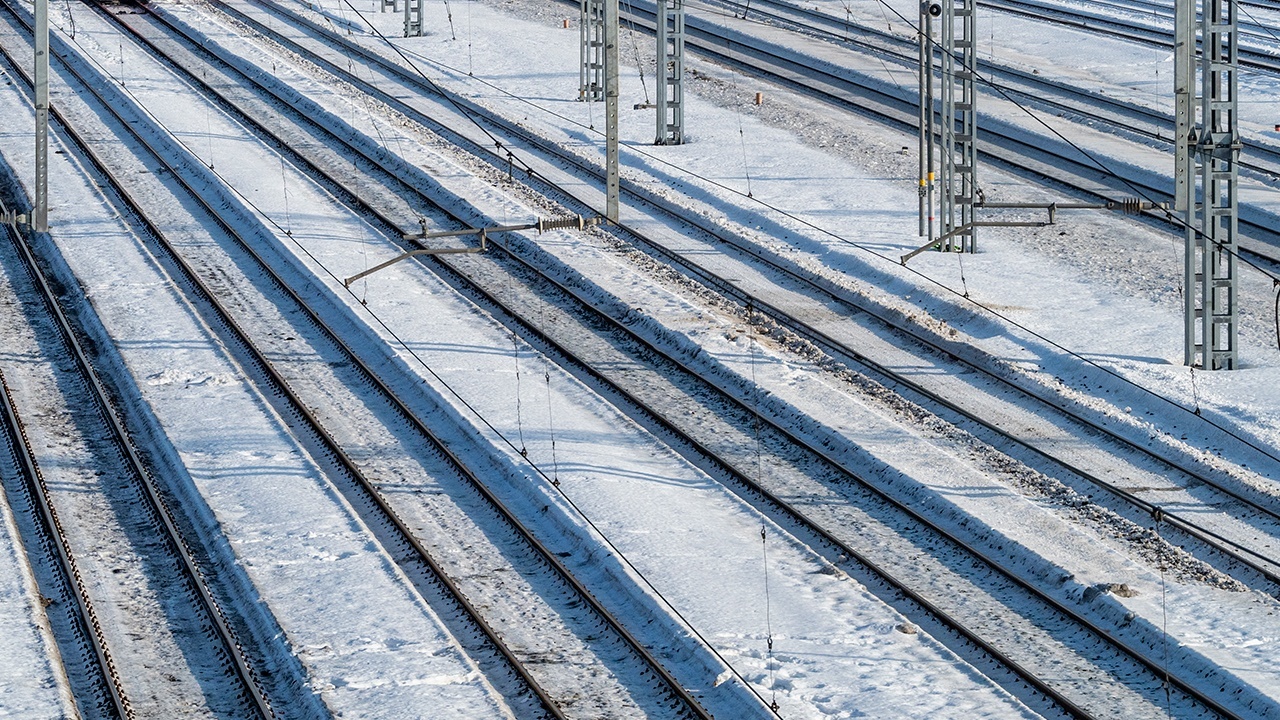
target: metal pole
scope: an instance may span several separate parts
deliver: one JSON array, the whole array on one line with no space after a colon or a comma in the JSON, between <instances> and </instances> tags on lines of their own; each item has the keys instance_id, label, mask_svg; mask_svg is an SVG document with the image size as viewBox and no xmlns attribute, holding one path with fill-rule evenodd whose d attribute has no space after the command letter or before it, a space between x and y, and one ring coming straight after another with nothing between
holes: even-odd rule
<instances>
[{"instance_id":1,"label":"metal pole","mask_svg":"<svg viewBox=\"0 0 1280 720\"><path fill-rule=\"evenodd\" d=\"M933 18L935 13L941 13L941 7L931 0L926 0L920 5L919 62L919 136L919 235L933 241L933 211L934 207L933 186L934 181L933 172L934 163L933 152L934 139L933 76Z\"/></svg>"},{"instance_id":2,"label":"metal pole","mask_svg":"<svg viewBox=\"0 0 1280 720\"><path fill-rule=\"evenodd\" d=\"M1177 5L1174 18L1183 24L1175 29L1175 39L1186 41L1186 51L1175 46L1175 62L1187 84L1187 125L1195 121L1192 113L1199 108L1199 122L1178 139L1178 172L1185 171L1185 186L1176 198L1184 209L1187 227L1184 257L1184 363L1207 370L1234 369L1238 362L1237 339L1238 308L1237 303L1238 170L1237 163L1241 147L1237 109L1238 71L1238 36L1237 7L1234 0L1202 0L1198 36L1195 29L1194 0L1180 0L1187 6ZM1197 38L1200 50L1198 63L1192 61ZM1199 92L1195 93L1197 65L1199 69ZM1181 152L1184 140L1187 146L1185 162Z\"/></svg>"},{"instance_id":3,"label":"metal pole","mask_svg":"<svg viewBox=\"0 0 1280 720\"><path fill-rule=\"evenodd\" d=\"M1174 27L1175 49L1174 66L1175 122L1175 211L1184 212L1189 208L1188 200L1191 190L1189 179L1192 171L1191 146L1190 139L1194 123L1192 99L1195 76L1195 0L1175 0Z\"/></svg>"},{"instance_id":4,"label":"metal pole","mask_svg":"<svg viewBox=\"0 0 1280 720\"><path fill-rule=\"evenodd\" d=\"M406 0L404 12L404 35L406 38L411 37L420 37L425 35L425 31L423 17L423 4L424 0Z\"/></svg>"},{"instance_id":5,"label":"metal pole","mask_svg":"<svg viewBox=\"0 0 1280 720\"><path fill-rule=\"evenodd\" d=\"M47 155L49 100L48 57L49 42L47 0L35 0L35 53L34 57L36 145L35 152L35 179L34 206L32 216L32 229L37 232L48 232L48 159Z\"/></svg>"},{"instance_id":6,"label":"metal pole","mask_svg":"<svg viewBox=\"0 0 1280 720\"><path fill-rule=\"evenodd\" d=\"M941 76L943 108L939 238L943 240L940 250L976 253L976 238L975 205L977 201L976 166L977 119L976 110L976 53L975 0L942 0L942 51Z\"/></svg>"},{"instance_id":7,"label":"metal pole","mask_svg":"<svg viewBox=\"0 0 1280 720\"><path fill-rule=\"evenodd\" d=\"M618 150L619 134L618 130L619 112L619 51L618 47L619 25L619 0L604 0L605 28L605 59L606 145L606 219L616 223L619 218L619 171Z\"/></svg>"},{"instance_id":8,"label":"metal pole","mask_svg":"<svg viewBox=\"0 0 1280 720\"><path fill-rule=\"evenodd\" d=\"M1203 197L1201 251L1201 276L1203 307L1201 338L1203 345L1201 360L1203 369L1234 369L1237 364L1237 298L1238 174L1237 161L1241 146L1238 129L1237 95L1238 81L1238 36L1237 5L1235 0L1203 0L1201 25L1202 83L1202 131L1198 137L1201 151L1200 178Z\"/></svg>"},{"instance_id":9,"label":"metal pole","mask_svg":"<svg viewBox=\"0 0 1280 720\"><path fill-rule=\"evenodd\" d=\"M1196 0L1175 0L1174 17L1175 54L1174 59L1175 129L1174 210L1183 214L1187 229L1184 234L1184 281L1183 294L1184 316L1184 365L1195 366L1197 358L1197 309L1199 305L1196 260L1198 223L1195 203L1194 108L1193 104L1196 61Z\"/></svg>"}]
</instances>

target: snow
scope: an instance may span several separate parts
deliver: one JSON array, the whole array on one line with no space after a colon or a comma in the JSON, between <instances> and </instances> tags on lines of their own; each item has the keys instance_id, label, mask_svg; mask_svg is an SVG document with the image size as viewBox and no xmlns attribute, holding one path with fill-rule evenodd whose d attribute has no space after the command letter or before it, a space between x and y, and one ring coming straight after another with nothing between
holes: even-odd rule
<instances>
[{"instance_id":1,"label":"snow","mask_svg":"<svg viewBox=\"0 0 1280 720\"><path fill-rule=\"evenodd\" d=\"M119 47L99 21L77 11L77 44L109 70L119 66L132 97L218 176L198 171L211 193L233 208L274 261L309 279L328 312L359 329L365 347L419 382L412 403L448 425L454 442L492 469L498 493L531 515L546 511L535 531L569 553L571 566L608 589L601 599L670 651L672 669L689 687L707 685L708 705L729 717L761 711L734 673L791 717L1016 717L1031 712L927 633L902 634L903 617L822 555L685 460L591 390L419 267L402 262L346 291L337 280L393 257L399 251L325 191L137 51ZM1217 445L1212 430L1156 399L1165 398L1269 447L1280 445L1280 395L1268 279L1243 271L1242 371L1191 374L1181 364L1181 244L1154 230L1104 215L1071 215L1047 230L984 230L977 256L923 254L902 269L895 258L915 246L915 157L900 151L915 140L691 58L685 146L652 148L653 111L623 112L624 175L716 223L738 228L758 249L857 291L882 307L921 318L938 335L1000 357L1029 382L1077 396L1094 414L1136 434L1191 435L1183 454L1203 462ZM508 712L287 427L137 242L122 231L89 235L57 229L110 221L92 186L59 155L54 241L92 303L139 398L134 411L170 446L180 488L221 534L330 711L361 713L446 701L472 716ZM1072 509L983 464L990 454L981 442L923 421L777 339L759 335L740 314L679 283L659 282L633 257L597 234L554 233L518 241L620 306L632 308L644 332L702 360L725 386L764 388L770 411L796 418L797 431L835 442L840 452L893 469L879 481L911 496L958 531L1002 550L1030 578L1070 578L1055 590L1064 601L1084 603L1115 632L1138 643L1160 643L1167 628L1172 659L1210 678L1248 684L1256 713L1273 712L1280 693L1274 661L1280 630L1274 598L1243 591L1180 556L1181 575L1160 573L1166 546L1119 538L1119 517L1083 522ZM429 37L395 42L416 56L434 79L598 161L600 107L576 102L577 28L559 23L577 11L469 3L452 9L455 39L440 8L428 8ZM527 200L478 181L475 169L211 20L198 3L165 3L165 9L315 102L318 110L400 154L495 223L525 221L541 212ZM1170 61L1162 52L996 15L1000 59L1159 107ZM21 585L0 589L1 638L24 644L0 662L0 673L19 673L42 652ZM643 214L624 208L624 221L659 234L755 293L771 285L769 278L694 237L674 237ZM1171 159L1119 136L1076 127L1071 136L1125 165L1163 173ZM1227 456L1224 473L1273 493L1280 471L1263 458ZM982 180L992 200L1048 200L1056 195L986 169ZM808 314L836 335L885 344L816 303ZM1245 101L1246 132L1266 136L1274 102ZM862 61L862 69L914 91L909 71ZM1274 187L1254 181L1244 195L1253 205L1276 212ZM24 136L7 132L0 153L24 170ZM645 98L635 67L623 74L624 108ZM1246 96L1277 98L1275 79L1246 76ZM311 7L358 28L344 3L312 3ZM996 113L1032 134L1044 131L1004 106ZM920 364L914 371L938 385L963 383ZM400 16L366 12L391 36ZM834 62L845 56L808 42L809 51ZM37 701L0 696L2 712ZM650 41L640 37L633 51L651 63ZM883 23L877 5L848 6ZM591 203L602 206L596 189L578 188ZM1124 583L1130 594L1095 590ZM1129 80L1134 66L1156 76ZM818 3L843 18L845 5ZM9 87L4 107L20 104Z\"/></svg>"}]
</instances>

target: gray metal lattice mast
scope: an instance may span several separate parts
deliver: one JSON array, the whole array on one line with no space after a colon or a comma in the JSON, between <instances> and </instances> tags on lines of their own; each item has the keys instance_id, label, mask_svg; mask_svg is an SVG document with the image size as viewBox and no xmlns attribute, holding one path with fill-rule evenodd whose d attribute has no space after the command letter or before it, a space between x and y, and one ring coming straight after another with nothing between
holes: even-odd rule
<instances>
[{"instance_id":1,"label":"gray metal lattice mast","mask_svg":"<svg viewBox=\"0 0 1280 720\"><path fill-rule=\"evenodd\" d=\"M683 65L685 21L684 0L658 0L659 15L657 26L657 56L659 77L656 89L657 131L655 145L680 145L683 141Z\"/></svg>"},{"instance_id":2,"label":"gray metal lattice mast","mask_svg":"<svg viewBox=\"0 0 1280 720\"><path fill-rule=\"evenodd\" d=\"M31 228L37 232L46 232L48 228L48 158L47 154L49 102L49 45L47 0L35 0L34 63L35 99L35 174L34 206L32 213Z\"/></svg>"},{"instance_id":3,"label":"gray metal lattice mast","mask_svg":"<svg viewBox=\"0 0 1280 720\"><path fill-rule=\"evenodd\" d=\"M976 200L976 145L977 129L976 98L977 56L975 22L975 0L942 0L942 26L941 91L943 108L940 204L942 251L976 252L975 204Z\"/></svg>"},{"instance_id":4,"label":"gray metal lattice mast","mask_svg":"<svg viewBox=\"0 0 1280 720\"><path fill-rule=\"evenodd\" d=\"M619 0L604 0L604 52L606 123L606 218L616 224L619 219L619 126Z\"/></svg>"},{"instance_id":5,"label":"gray metal lattice mast","mask_svg":"<svg viewBox=\"0 0 1280 720\"><path fill-rule=\"evenodd\" d=\"M1234 0L1203 0L1199 28L1200 61L1199 124L1189 135L1188 187L1184 199L1188 229L1186 239L1184 279L1185 340L1184 362L1208 370L1237 368L1237 243L1238 231L1237 164L1241 143L1238 131L1237 94L1238 83L1237 10ZM1191 10L1175 11L1175 19L1185 19ZM1185 4L1195 0L1178 0Z\"/></svg>"},{"instance_id":6,"label":"gray metal lattice mast","mask_svg":"<svg viewBox=\"0 0 1280 720\"><path fill-rule=\"evenodd\" d=\"M404 17L404 37L420 37L424 35L425 31L423 19L423 6L424 0L405 0Z\"/></svg>"},{"instance_id":7,"label":"gray metal lattice mast","mask_svg":"<svg viewBox=\"0 0 1280 720\"><path fill-rule=\"evenodd\" d=\"M579 100L590 102L604 101L605 4L604 0L581 0L580 34L581 38L580 53L580 79Z\"/></svg>"}]
</instances>

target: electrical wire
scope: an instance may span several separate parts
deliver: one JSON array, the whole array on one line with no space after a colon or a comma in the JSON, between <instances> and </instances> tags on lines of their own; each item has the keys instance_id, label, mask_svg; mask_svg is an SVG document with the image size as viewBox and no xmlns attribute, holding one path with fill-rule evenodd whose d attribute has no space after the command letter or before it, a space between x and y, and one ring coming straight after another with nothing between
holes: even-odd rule
<instances>
[{"instance_id":1,"label":"electrical wire","mask_svg":"<svg viewBox=\"0 0 1280 720\"><path fill-rule=\"evenodd\" d=\"M347 292L359 303L360 307L364 308L375 321L380 326L407 352L417 360L420 365L446 389L456 398L461 405L470 411L487 427L506 443L510 448L515 449L511 442L495 427L491 424L489 420L475 408L442 378L436 372L408 343L401 338L375 313L363 302L362 298L356 296L352 289L347 288ZM280 227L278 223L254 204L251 200L242 194L223 178L217 171L210 168L208 171L217 176L224 186L237 196L250 207L254 209L266 222L280 230L288 237L301 249L304 254L311 258L323 271L340 284L341 280L326 266L307 249L297 238L293 237L292 233ZM561 490L561 495L570 506L574 508L587 523L591 527L599 534L602 539L617 555L625 564L629 567L660 597L665 598L639 570L631 562L614 544L576 504ZM764 699L759 694L751 683L747 682L719 653L679 612L672 607L672 612L689 627L693 634L699 638L716 656L720 658L733 673L742 681L745 686L759 698L763 703ZM495 138L473 118L446 94L442 92L442 96L448 98L459 110L462 114L470 119L483 132L495 141L495 145L501 149L502 143ZM1277 294L1277 325L1278 341L1280 341L1280 294ZM531 461L527 462L534 470L539 475L545 479L550 480L544 471ZM175 135L170 134L170 138L185 147L185 143ZM436 84L419 71L419 74L428 82L434 85ZM829 232L805 222L812 227L830 235L834 235ZM163 128L163 124L158 119L152 116L153 121L154 121ZM145 106L135 97L134 99L145 111ZM867 248L862 249L875 255L880 255ZM124 92L132 97L132 93L126 90ZM984 308L979 302L974 304ZM533 175L532 169L525 166ZM283 156L282 159L282 172L283 170ZM794 217L784 212L789 217ZM417 68L410 63L411 67ZM858 246L850 242L851 245ZM1047 341L1055 345L1052 341ZM382 40L386 41L385 36ZM150 115L149 110L146 114ZM761 203L763 206L768 204ZM1105 371L1110 372L1104 368ZM346 3L350 6L349 2Z\"/></svg>"},{"instance_id":2,"label":"electrical wire","mask_svg":"<svg viewBox=\"0 0 1280 720\"><path fill-rule=\"evenodd\" d=\"M506 151L513 161L518 161L522 170L531 176L540 177L531 166L508 149L503 142L491 132L467 109L433 79L426 75L404 50L388 38L357 8L348 0L341 1L360 18L377 38L399 56L414 73L427 83L448 103L461 115L485 135L494 144L495 148Z\"/></svg>"}]
</instances>

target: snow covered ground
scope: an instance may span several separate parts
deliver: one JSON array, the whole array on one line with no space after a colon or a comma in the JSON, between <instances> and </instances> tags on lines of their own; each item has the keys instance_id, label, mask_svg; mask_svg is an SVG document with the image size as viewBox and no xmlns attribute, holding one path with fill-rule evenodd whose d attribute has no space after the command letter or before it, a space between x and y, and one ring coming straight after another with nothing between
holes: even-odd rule
<instances>
[{"instance_id":1,"label":"snow covered ground","mask_svg":"<svg viewBox=\"0 0 1280 720\"><path fill-rule=\"evenodd\" d=\"M125 80L133 97L239 193L224 193L279 258L329 291L332 310L363 326L369 341L422 380L423 396L502 477L508 497L529 509L554 508L542 531L574 550L574 567L605 576L618 607L642 607L676 634L686 622L721 655L714 658L690 636L671 642L696 657L681 672L720 671L722 658L789 717L1023 716L1028 710L927 635L898 633L903 617L593 394L418 267L402 265L373 277L352 296L335 280L394 256L394 247L214 108L195 104L162 68L109 39L111 34L75 8L79 47ZM1242 371L1192 374L1181 364L1181 241L1112 215L1064 215L1053 229L984 231L978 256L921 255L904 270L895 258L915 246L915 158L901 151L915 140L699 61L690 60L687 145L652 148L653 111L624 112L624 175L727 225L744 226L759 246L849 285L884 306L932 318L949 336L991 352L1042 384L1088 394L1102 367L1273 448L1280 444L1280 355L1274 347L1270 281L1244 270ZM451 647L385 561L323 484L278 419L235 380L238 372L158 278L134 289L151 262L129 237L78 233L103 208L74 169L60 160L53 237L123 357L123 366L200 492L330 708L366 714L397 661L414 647L355 639L397 636ZM669 331L735 382L753 381L812 420L802 430L829 435L897 470L893 483L923 491L923 502L992 543L1002 541L1039 574L1068 573L1062 597L1077 600L1091 587L1124 582L1135 594L1099 598L1101 617L1149 640L1166 609L1175 660L1241 678L1275 713L1280 626L1274 599L1186 576L1166 577L1107 521L1093 525L971 458L979 445L910 421L784 345L756 336L742 317L678 283L660 283L629 255L597 236L559 233L526 239L605 294L642 311L652 334ZM436 80L591 157L601 153L601 107L576 102L578 35L571 7L473 2L428 8L429 37L397 41ZM1112 92L1157 97L1153 80L1129 81L1121 70L1168 64L1153 51L1001 18L999 57ZM455 186L495 222L522 221L538 213L518 198L482 186L447 153L421 146L420 138L263 51L237 49L367 135ZM307 626L323 596L354 603L350 588L368 586L370 576L388 585L378 598L400 597L402 628ZM1095 412L1140 432L1177 433L1180 411L1152 399L1120 407L1098 402ZM455 668L398 680L424 703L438 701L434 679L446 678L498 715L463 658ZM324 549L298 519L266 512L280 495L311 498L317 517L338 512ZM993 200L1044 200L1055 195L995 171L982 176ZM1246 116L1250 131L1265 134L1275 80L1249 80ZM167 10L213 37L223 33L199 3L165 3ZM1117 160L1158 165L1149 150L1089 131ZM28 178L24 134L11 125L0 140L0 152ZM638 56L652 91L651 40L624 36L624 60ZM362 579L328 571L321 589L301 569L338 558ZM1280 471L1249 458L1251 471L1229 470L1273 491ZM624 108L646 97L633 64L624 75ZM357 27L350 5L329 2L310 6ZM750 698L726 687L715 702L746 712ZM392 37L400 17L357 6ZM873 4L851 6L867 17L898 25ZM1275 204L1274 190L1257 185L1249 199ZM1212 453L1212 436L1192 437L1195 452ZM910 86L909 71L885 68L887 76ZM10 87L3 107L23 106ZM1142 397L1115 382L1122 398ZM673 607L684 619L662 618Z\"/></svg>"}]
</instances>

